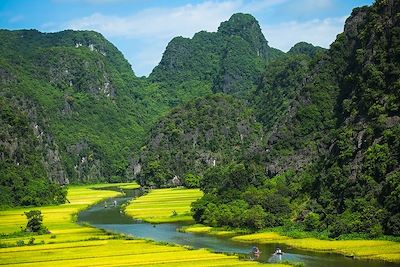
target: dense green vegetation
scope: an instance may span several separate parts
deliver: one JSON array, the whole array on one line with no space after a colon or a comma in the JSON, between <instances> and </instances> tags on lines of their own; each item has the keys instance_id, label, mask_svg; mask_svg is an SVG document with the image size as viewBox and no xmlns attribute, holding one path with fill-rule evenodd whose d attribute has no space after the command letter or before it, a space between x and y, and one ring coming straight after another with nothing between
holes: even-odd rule
<instances>
[{"instance_id":1,"label":"dense green vegetation","mask_svg":"<svg viewBox=\"0 0 400 267\"><path fill-rule=\"evenodd\" d=\"M32 149L37 146L34 157L29 164L35 162L36 166L25 170L25 177L44 178L40 181L49 181L64 184L71 182L76 183L101 180L112 181L126 180L131 150L139 147L148 128L167 109L158 102L157 87L135 77L129 65L118 50L98 33L85 31L67 31L51 34L45 34L32 30L10 31L2 30L0 34L1 43L0 50L0 81L1 85L0 96L19 113L24 114L28 131L20 134L30 135ZM9 152L15 148L6 147L9 151L1 159L3 164L15 160ZM6 178L13 173L3 168L6 173L1 179L16 181L24 176L17 173L18 179ZM12 143L13 135L7 135L3 140L7 143ZM2 107L2 116L8 117L6 107ZM15 143L17 151L23 149L20 144ZM39 204L30 200L23 203ZM27 147L24 154L31 154ZM20 127L12 122L11 127ZM19 189L15 189L15 194L19 194ZM45 193L42 198L48 199ZM33 178L23 178L29 181Z\"/></svg>"},{"instance_id":2,"label":"dense green vegetation","mask_svg":"<svg viewBox=\"0 0 400 267\"><path fill-rule=\"evenodd\" d=\"M47 227L43 225L43 215L42 215L40 210L32 210L28 212L24 212L25 215L27 219L27 223L25 231L30 232L32 232L42 234L48 233L48 231Z\"/></svg>"},{"instance_id":3,"label":"dense green vegetation","mask_svg":"<svg viewBox=\"0 0 400 267\"><path fill-rule=\"evenodd\" d=\"M263 123L267 131L270 131L275 126L288 111L288 108L299 93L302 86L305 82L305 78L310 70L311 58L304 54L296 54L283 57L282 59L273 61L268 64L262 76L258 87L251 100L254 105L258 120Z\"/></svg>"},{"instance_id":4,"label":"dense green vegetation","mask_svg":"<svg viewBox=\"0 0 400 267\"><path fill-rule=\"evenodd\" d=\"M304 42L300 42L296 44L288 51L288 53L286 54L292 55L296 55L301 54L306 55L312 58L325 51L325 49L321 47L312 45L312 44Z\"/></svg>"},{"instance_id":5,"label":"dense green vegetation","mask_svg":"<svg viewBox=\"0 0 400 267\"><path fill-rule=\"evenodd\" d=\"M41 155L42 151L38 141L29 123L28 116L8 103L4 98L0 97L0 160L0 202L0 206L28 205L32 204L37 205L56 203L64 203L66 192L55 183L49 183L47 175L41 160Z\"/></svg>"},{"instance_id":6,"label":"dense green vegetation","mask_svg":"<svg viewBox=\"0 0 400 267\"><path fill-rule=\"evenodd\" d=\"M161 61L148 79L136 77L119 51L98 33L66 31L47 35L36 31L0 31L0 117L1 121L0 170L1 202L5 205L19 205L57 203L64 201L65 193L56 184L77 183L100 180L117 181L136 178L141 184L160 187L180 185L193 188L200 187L206 194L192 206L196 221L213 226L227 226L259 229L270 227L320 232L332 237L354 233L375 238L384 234L400 236L400 171L400 134L399 93L400 57L399 20L400 4L395 1L378 0L373 6L355 9L346 23L345 30L327 50L302 42L297 44L286 54L269 46L255 18L246 14L235 14L214 33L198 32L192 39L176 37L169 43Z\"/></svg>"},{"instance_id":7,"label":"dense green vegetation","mask_svg":"<svg viewBox=\"0 0 400 267\"><path fill-rule=\"evenodd\" d=\"M398 14L400 7L398 2L377 1L372 7L355 9L352 15L357 27L355 32L348 23L344 33L336 41L335 46L342 46L345 52L342 58L345 62L340 83L340 92L336 109L338 129L332 133L335 139L330 150L324 161L317 164L320 174L313 183L313 193L318 205L313 208L322 215L321 209L327 215L321 219L332 227L332 236L352 232L366 232L376 236L383 232L400 236L399 225L400 210L398 206L400 193L399 188L400 178L398 169L400 162L400 117L400 90L399 83L400 63L399 58L400 54L399 45L400 20ZM356 23L359 18L363 19Z\"/></svg>"},{"instance_id":8,"label":"dense green vegetation","mask_svg":"<svg viewBox=\"0 0 400 267\"><path fill-rule=\"evenodd\" d=\"M245 106L239 101L229 96L216 94L192 101L172 111L155 126L151 133L148 145L142 148L141 157L143 164L143 171L140 175L142 184L161 186L166 185L175 176L179 177L180 182L189 187L194 187L198 181L195 176L202 175L206 169L212 166L228 163L232 160L251 158L262 148L262 141L263 133L261 125L256 123L252 111Z\"/></svg>"},{"instance_id":9,"label":"dense green vegetation","mask_svg":"<svg viewBox=\"0 0 400 267\"><path fill-rule=\"evenodd\" d=\"M278 95L271 93L269 99L260 96L261 106L268 107L268 103L283 108L276 114L261 109L259 117L265 126L273 127L269 135L265 158L255 161L259 167L266 166L267 172L256 172L248 162L233 163L208 170L204 175L201 187L207 194L192 206L196 221L215 226L225 225L257 229L283 225L287 228L293 227L308 231L325 230L331 238L350 233L365 234L371 238L384 234L399 235L399 171L399 89L398 85L399 69L398 33L400 28L398 15L400 4L396 2L378 1L373 6L355 9L347 21L344 33L338 36L327 53L316 53L316 59L309 64L300 65L298 60L288 57L285 68L283 63L273 62L259 88L277 88ZM280 89L292 97L282 100ZM292 102L283 107L281 103L288 100ZM274 67L280 75L274 76Z\"/></svg>"},{"instance_id":10,"label":"dense green vegetation","mask_svg":"<svg viewBox=\"0 0 400 267\"><path fill-rule=\"evenodd\" d=\"M192 39L176 37L169 43L159 65L155 67L149 78L160 85L162 91L167 93L167 97L170 101L171 106L214 92L222 92L243 97L255 88L259 77L264 69L265 63L285 54L277 49L269 47L267 42L256 19L252 15L238 13L233 15L228 21L222 23L216 32L211 33L203 31L195 34Z\"/></svg>"},{"instance_id":11,"label":"dense green vegetation","mask_svg":"<svg viewBox=\"0 0 400 267\"><path fill-rule=\"evenodd\" d=\"M191 188L192 184L186 183L188 177L195 177L195 185L207 168L214 165L214 160L217 165L228 163L232 160L245 160L255 158L264 148L264 131L255 119L262 122L269 127L283 115L288 106L299 90L298 88L311 61L310 51L321 51L309 44L298 44L296 49L287 56L278 50L269 47L255 18L247 14L234 14L228 21L221 23L217 33L200 32L194 35L193 39L178 37L173 39L168 46L159 65L152 72L150 79L160 85L160 89L164 92L171 90L170 96L180 98L178 102L190 99L186 96L202 98L185 104L170 112L167 116L154 126L146 145L137 161L144 170L139 176L142 184L167 185L175 175L179 177L182 183ZM215 93L219 93L219 97L209 97L211 90ZM236 99L228 98L220 93L233 95ZM290 77L286 77L288 67L291 69ZM259 80L263 75L265 83L260 84ZM274 88L278 83L282 83L281 88ZM269 116L275 119L268 124ZM286 91L286 85L291 87ZM181 91L183 85L185 90Z\"/></svg>"},{"instance_id":12,"label":"dense green vegetation","mask_svg":"<svg viewBox=\"0 0 400 267\"><path fill-rule=\"evenodd\" d=\"M254 86L257 76L252 67L256 63L258 73L262 71L265 62L283 53L269 47L256 20L250 15L236 14L215 33L200 32L192 39L176 38L171 41L159 66L154 69L150 79L138 79L120 52L99 33L88 31L65 31L57 33L45 34L34 30L0 31L0 79L1 85L0 96L15 109L26 115L27 124L33 131L36 150L34 154L36 164L34 168L25 169L25 180L30 182L31 176L42 177L45 184L49 181L62 184L101 181L119 181L129 179L137 175L139 148L142 144L149 129L167 111L179 104L211 93L220 71L246 72L249 76L234 79L235 84L243 84L242 92ZM7 174L2 177L7 191L15 179L6 178L13 173L8 167L2 169ZM3 164L12 161L17 162L7 150L1 159ZM26 194L15 186L11 194ZM9 135L4 139L7 144L12 142L13 137ZM27 200L24 204L39 204L31 200ZM240 63L249 60L244 69ZM191 187L198 183L198 179L194 179ZM246 32L246 28L251 28L251 32ZM26 148L24 152L31 154ZM18 201L13 204L23 204Z\"/></svg>"}]
</instances>

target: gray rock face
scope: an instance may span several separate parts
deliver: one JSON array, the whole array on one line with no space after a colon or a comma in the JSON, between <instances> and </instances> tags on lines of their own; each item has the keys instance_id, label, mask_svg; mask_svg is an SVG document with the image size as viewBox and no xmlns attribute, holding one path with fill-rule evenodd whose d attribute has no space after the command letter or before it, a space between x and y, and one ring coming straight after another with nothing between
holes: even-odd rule
<instances>
[{"instance_id":1,"label":"gray rock face","mask_svg":"<svg viewBox=\"0 0 400 267\"><path fill-rule=\"evenodd\" d=\"M85 59L80 56L73 53L69 54L55 50L53 54L53 58L47 58L47 54L38 60L43 67L48 71L44 74L48 76L49 83L63 90L68 88L72 88L77 91L88 92L94 95L94 96L101 95L108 97L114 97L116 93L115 87L110 80L110 76L106 69L106 66L104 62L105 59L101 57L95 59L93 58L89 58Z\"/></svg>"},{"instance_id":2,"label":"gray rock face","mask_svg":"<svg viewBox=\"0 0 400 267\"><path fill-rule=\"evenodd\" d=\"M303 136L294 136L294 128L298 128L300 123L297 116L300 109L314 104L314 100L309 92L305 89L310 84L321 82L315 79L328 65L323 61L317 64L314 69L313 72L302 86L301 93L297 96L288 109L286 113L274 127L267 138L268 142L267 151L265 152L266 156L265 170L267 175L271 177L282 173L288 170L300 171L301 170L310 163L328 151L328 144L325 143L324 139L325 137L323 133L310 132ZM310 141L310 145L304 144L296 145L300 147L289 146L286 152L278 151L276 147L280 147L283 142L290 143L296 142L296 139L303 140L306 144L306 139ZM333 104L331 107L331 112L333 115Z\"/></svg>"},{"instance_id":3,"label":"gray rock face","mask_svg":"<svg viewBox=\"0 0 400 267\"><path fill-rule=\"evenodd\" d=\"M30 153L32 153L40 155L40 161L47 174L48 179L54 182L62 184L68 184L69 182L65 171L62 162L58 147L52 136L48 131L48 126L39 113L37 106L33 101L26 98L15 98L10 101L19 105L16 109L26 115L27 123L29 129L25 129L26 133L19 133L11 128L2 133L3 138L0 142L0 147L4 148L0 154L0 159L3 160L13 161L17 166L27 164L32 164L32 161ZM33 152L29 149L33 142L36 146ZM17 136L17 134L25 134L22 136ZM32 132L32 136L28 133Z\"/></svg>"},{"instance_id":4,"label":"gray rock face","mask_svg":"<svg viewBox=\"0 0 400 267\"><path fill-rule=\"evenodd\" d=\"M101 172L102 166L102 162L96 158L94 151L90 144L85 141L81 141L81 142L71 145L67 149L67 151L71 157L75 159L74 166L73 170L77 180L80 181L100 180L103 178Z\"/></svg>"},{"instance_id":5,"label":"gray rock face","mask_svg":"<svg viewBox=\"0 0 400 267\"><path fill-rule=\"evenodd\" d=\"M47 172L49 179L55 182L62 184L68 184L69 182L68 178L64 169L58 146L54 140L53 136L46 130L48 126L45 121L42 120L39 115L35 104L31 101L27 101L25 105L25 109L28 108L27 112L31 121L31 126L36 137L40 144L43 151L43 163Z\"/></svg>"}]
</instances>

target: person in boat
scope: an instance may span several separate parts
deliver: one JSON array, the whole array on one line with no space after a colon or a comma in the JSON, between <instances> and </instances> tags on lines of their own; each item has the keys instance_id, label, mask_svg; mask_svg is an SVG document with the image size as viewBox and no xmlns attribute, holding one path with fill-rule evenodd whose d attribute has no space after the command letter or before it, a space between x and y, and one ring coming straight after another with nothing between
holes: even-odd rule
<instances>
[{"instance_id":1,"label":"person in boat","mask_svg":"<svg viewBox=\"0 0 400 267\"><path fill-rule=\"evenodd\" d=\"M282 250L278 247L279 248L276 248L274 255L282 255L283 254Z\"/></svg>"},{"instance_id":2,"label":"person in boat","mask_svg":"<svg viewBox=\"0 0 400 267\"><path fill-rule=\"evenodd\" d=\"M115 199L113 203L114 205L115 208L117 205L117 201Z\"/></svg>"},{"instance_id":3,"label":"person in boat","mask_svg":"<svg viewBox=\"0 0 400 267\"><path fill-rule=\"evenodd\" d=\"M104 208L107 208L107 202L105 200L104 204Z\"/></svg>"},{"instance_id":4,"label":"person in boat","mask_svg":"<svg viewBox=\"0 0 400 267\"><path fill-rule=\"evenodd\" d=\"M252 249L252 253L253 257L258 258L260 256L261 252L257 246L254 246Z\"/></svg>"}]
</instances>

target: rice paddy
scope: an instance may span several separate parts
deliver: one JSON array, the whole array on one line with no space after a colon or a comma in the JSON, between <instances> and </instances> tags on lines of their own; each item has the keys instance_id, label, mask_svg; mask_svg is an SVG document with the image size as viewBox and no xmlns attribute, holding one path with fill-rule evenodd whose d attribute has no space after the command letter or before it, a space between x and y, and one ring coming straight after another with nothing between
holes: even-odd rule
<instances>
[{"instance_id":1,"label":"rice paddy","mask_svg":"<svg viewBox=\"0 0 400 267\"><path fill-rule=\"evenodd\" d=\"M252 243L281 243L299 249L322 252L337 253L361 259L369 259L382 260L396 263L400 262L400 243L391 241L371 240L340 240L334 241L324 240L320 240L312 238L296 239L284 236L274 232L266 232L250 234L245 234L232 230L225 230L202 225L192 225L181 228L180 231L191 233L204 233L212 235L231 237L236 241ZM202 196L202 194L199 190L191 189L157 189L152 191L148 194L132 201L125 210L127 214L151 223L160 223L182 221L191 221L190 210L190 203Z\"/></svg>"},{"instance_id":2,"label":"rice paddy","mask_svg":"<svg viewBox=\"0 0 400 267\"><path fill-rule=\"evenodd\" d=\"M194 225L186 226L179 229L179 231L189 233L191 233L206 234L218 236L231 237L236 236L241 234L240 232L231 230L225 230L208 226L205 226L201 224L196 224Z\"/></svg>"},{"instance_id":3,"label":"rice paddy","mask_svg":"<svg viewBox=\"0 0 400 267\"><path fill-rule=\"evenodd\" d=\"M138 219L140 219L152 223L163 223L172 222L193 221L190 211L190 204L202 196L204 194L198 189L167 188L169 189L156 189L151 191L146 195L133 200L128 205L125 210L126 214Z\"/></svg>"},{"instance_id":4,"label":"rice paddy","mask_svg":"<svg viewBox=\"0 0 400 267\"><path fill-rule=\"evenodd\" d=\"M331 252L362 259L373 259L399 263L400 261L400 243L391 241L375 240L321 240L313 238L295 239L283 236L273 232L267 232L263 233L258 233L233 237L232 239L237 241L253 243L253 242L262 243L282 243L295 248L323 252Z\"/></svg>"},{"instance_id":5,"label":"rice paddy","mask_svg":"<svg viewBox=\"0 0 400 267\"><path fill-rule=\"evenodd\" d=\"M255 262L239 261L236 256L229 256L222 254L212 253L206 250L188 250L182 247L174 246L162 246L143 240L94 240L92 241L86 241L56 244L51 244L0 249L0 259L1 265L10 266L53 266L62 265L63 267L74 266L180 266L253 266L258 264Z\"/></svg>"},{"instance_id":6,"label":"rice paddy","mask_svg":"<svg viewBox=\"0 0 400 267\"><path fill-rule=\"evenodd\" d=\"M103 199L116 196L121 194L115 191L103 190L94 190L87 186L71 186L68 190L67 198L70 203L57 206L48 206L36 208L35 207L23 208L19 208L10 210L0 211L0 233L9 234L20 230L25 227L27 222L24 212L34 209L39 209L44 217L43 224L48 227L52 234L57 236L57 239L51 241L65 240L74 239L84 237L91 237L91 234L96 234L101 233L101 231L86 227L82 227L74 223L73 216L90 205L95 203ZM48 241L49 236L46 235L34 237L39 241ZM7 242L9 240L2 240L3 242ZM94 187L101 187L99 184Z\"/></svg>"},{"instance_id":7,"label":"rice paddy","mask_svg":"<svg viewBox=\"0 0 400 267\"><path fill-rule=\"evenodd\" d=\"M362 259L370 259L381 260L389 262L400 263L400 243L391 241L375 240L322 240L311 238L296 239L281 235L275 232L265 232L249 234L245 234L232 230L223 230L216 228L197 224L195 225L187 226L180 229L181 231L191 233L199 233L220 236L230 236L235 241L250 243L280 243L294 248L312 251L335 253Z\"/></svg>"},{"instance_id":8,"label":"rice paddy","mask_svg":"<svg viewBox=\"0 0 400 267\"><path fill-rule=\"evenodd\" d=\"M102 188L110 185L97 185L93 186L71 186L68 191L68 197L69 203L58 206L39 207L44 217L44 223L52 233L45 235L27 235L21 236L7 235L18 231L26 225L26 219L23 213L36 207L12 209L13 210L0 211L0 235L0 242L4 248L0 248L0 266L61 266L65 267L74 266L209 266L254 266L260 263L247 261L240 261L237 256L213 253L207 250L191 250L181 246L163 245L149 241L129 238L108 233L91 227L78 225L74 221L74 216L78 211L106 198L117 196L118 192L106 190L94 190L90 188ZM23 241L26 245L31 237L35 238L34 245L16 246L17 241ZM201 196L195 191L188 191L187 194L194 198ZM271 267L287 267L287 265L277 264L270 264ZM184 210L178 209L181 204L175 208L182 212ZM183 197L188 204L189 200Z\"/></svg>"}]
</instances>

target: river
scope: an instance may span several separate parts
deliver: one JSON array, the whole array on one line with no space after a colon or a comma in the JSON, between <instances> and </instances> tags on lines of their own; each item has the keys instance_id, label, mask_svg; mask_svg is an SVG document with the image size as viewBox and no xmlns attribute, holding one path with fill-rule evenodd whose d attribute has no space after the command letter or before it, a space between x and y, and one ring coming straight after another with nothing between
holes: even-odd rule
<instances>
[{"instance_id":1,"label":"river","mask_svg":"<svg viewBox=\"0 0 400 267\"><path fill-rule=\"evenodd\" d=\"M234 241L226 237L219 237L205 234L183 233L176 230L185 225L181 223L168 223L156 225L135 220L126 215L121 211L122 205L131 199L141 194L141 190L126 190L126 195L119 197L107 199L107 208L104 207L104 202L92 206L78 214L78 223L86 222L95 227L119 233L131 235L135 237L155 240L155 241L172 243L189 246L195 248L206 248L216 252L241 254L247 257L253 246L257 246L261 251L261 255L257 260L261 262L279 262L283 261L296 262L303 262L305 267L399 267L400 264L394 264L377 261L373 261L359 260L346 257L342 255L325 253L319 253L295 249L279 244L259 244L255 243L249 244ZM276 247L280 247L285 254L273 256ZM114 200L118 203L114 208L113 204Z\"/></svg>"}]
</instances>

